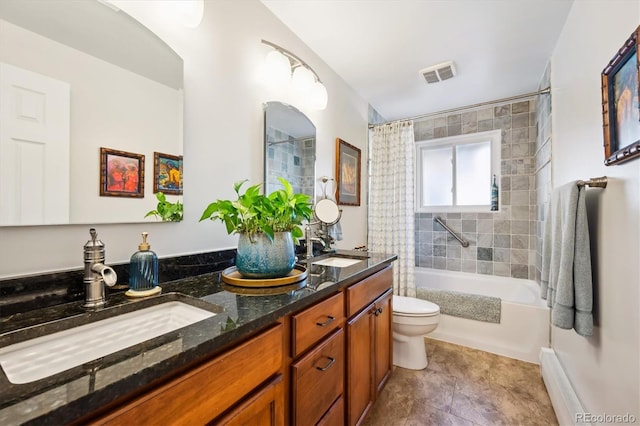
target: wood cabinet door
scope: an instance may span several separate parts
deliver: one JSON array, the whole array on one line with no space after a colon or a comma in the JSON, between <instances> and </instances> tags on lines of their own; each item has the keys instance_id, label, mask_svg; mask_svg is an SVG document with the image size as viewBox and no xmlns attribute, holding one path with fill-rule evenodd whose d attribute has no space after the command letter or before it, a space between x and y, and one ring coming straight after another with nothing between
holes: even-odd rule
<instances>
[{"instance_id":1,"label":"wood cabinet door","mask_svg":"<svg viewBox=\"0 0 640 426\"><path fill-rule=\"evenodd\" d=\"M222 418L211 423L213 425L238 426L279 426L284 425L284 387L282 375L279 375L264 386L253 395L249 397L233 410Z\"/></svg>"},{"instance_id":2,"label":"wood cabinet door","mask_svg":"<svg viewBox=\"0 0 640 426\"><path fill-rule=\"evenodd\" d=\"M393 273L391 267L387 267L345 289L346 295L347 317L351 317L373 302L381 295L393 286Z\"/></svg>"},{"instance_id":3,"label":"wood cabinet door","mask_svg":"<svg viewBox=\"0 0 640 426\"><path fill-rule=\"evenodd\" d=\"M392 370L392 343L392 293L390 289L374 303L375 312L375 331L374 348L373 352L374 356L374 382L376 398L378 393L381 391Z\"/></svg>"},{"instance_id":4,"label":"wood cabinet door","mask_svg":"<svg viewBox=\"0 0 640 426\"><path fill-rule=\"evenodd\" d=\"M373 349L372 344L374 337L374 307L372 303L360 313L347 322L347 345L348 349L347 364L347 425L356 425L370 409L374 399L372 382L373 364Z\"/></svg>"}]
</instances>

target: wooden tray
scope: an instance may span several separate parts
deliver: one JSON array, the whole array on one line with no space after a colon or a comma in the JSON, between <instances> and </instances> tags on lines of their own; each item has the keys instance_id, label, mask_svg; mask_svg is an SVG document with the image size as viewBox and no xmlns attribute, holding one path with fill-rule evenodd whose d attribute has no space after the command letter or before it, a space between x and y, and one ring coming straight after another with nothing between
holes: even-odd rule
<instances>
[{"instance_id":1,"label":"wooden tray","mask_svg":"<svg viewBox=\"0 0 640 426\"><path fill-rule=\"evenodd\" d=\"M307 278L308 271L304 266L295 265L293 270L283 277L270 279L254 278L245 278L238 272L236 266L229 267L222 272L221 277L225 283L241 287L256 288L275 287L293 284L301 281Z\"/></svg>"},{"instance_id":2,"label":"wooden tray","mask_svg":"<svg viewBox=\"0 0 640 426\"><path fill-rule=\"evenodd\" d=\"M296 283L281 286L261 287L243 287L235 285L230 285L225 282L221 282L221 286L225 291L246 296L265 296L280 295L294 292L303 288L306 287L307 281L303 280Z\"/></svg>"}]
</instances>

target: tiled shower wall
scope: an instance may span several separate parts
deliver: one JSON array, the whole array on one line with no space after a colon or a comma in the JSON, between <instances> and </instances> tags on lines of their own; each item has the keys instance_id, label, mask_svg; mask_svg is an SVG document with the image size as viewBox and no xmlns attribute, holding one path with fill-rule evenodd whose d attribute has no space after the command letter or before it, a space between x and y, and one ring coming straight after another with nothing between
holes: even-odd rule
<instances>
[{"instance_id":1,"label":"tiled shower wall","mask_svg":"<svg viewBox=\"0 0 640 426\"><path fill-rule=\"evenodd\" d=\"M415 140L420 141L500 129L502 130L500 193L500 212L454 213L415 213L416 266L493 275L532 279L536 276L536 235L537 224L536 211L535 168L537 103L535 99L522 101L466 111L459 113L414 121ZM439 216L454 230L470 242L470 247L464 248L439 225L433 222L433 216Z\"/></svg>"},{"instance_id":2,"label":"tiled shower wall","mask_svg":"<svg viewBox=\"0 0 640 426\"><path fill-rule=\"evenodd\" d=\"M267 158L269 174L266 181L273 187L281 187L277 178L282 177L291 183L294 192L314 195L315 153L315 138L300 139L296 139L276 129L269 128L267 131Z\"/></svg>"},{"instance_id":3,"label":"tiled shower wall","mask_svg":"<svg viewBox=\"0 0 640 426\"><path fill-rule=\"evenodd\" d=\"M551 125L551 94L539 96L537 104L537 129L535 161L535 177L536 199L537 212L536 213L536 248L535 277L536 281L540 282L542 259L542 238L545 218L545 214L552 188L551 155L552 138ZM550 66L548 63L540 84L540 89L545 88L550 86Z\"/></svg>"}]
</instances>

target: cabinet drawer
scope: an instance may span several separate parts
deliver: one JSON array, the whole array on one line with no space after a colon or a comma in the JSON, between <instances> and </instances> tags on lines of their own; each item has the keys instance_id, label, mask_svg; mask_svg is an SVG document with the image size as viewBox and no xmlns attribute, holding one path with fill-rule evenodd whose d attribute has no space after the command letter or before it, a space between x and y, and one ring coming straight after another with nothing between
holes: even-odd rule
<instances>
[{"instance_id":1,"label":"cabinet drawer","mask_svg":"<svg viewBox=\"0 0 640 426\"><path fill-rule=\"evenodd\" d=\"M377 298L388 289L392 287L393 283L393 276L391 267L388 267L367 278L351 286L346 289L347 305L347 316L350 317L354 315Z\"/></svg>"},{"instance_id":2,"label":"cabinet drawer","mask_svg":"<svg viewBox=\"0 0 640 426\"><path fill-rule=\"evenodd\" d=\"M104 417L97 420L94 424L123 425L143 424L147 425L194 424L206 424L226 410L275 373L281 370L283 355L282 351L283 333L283 326L278 324L233 349L144 395L132 402Z\"/></svg>"},{"instance_id":3,"label":"cabinet drawer","mask_svg":"<svg viewBox=\"0 0 640 426\"><path fill-rule=\"evenodd\" d=\"M329 409L336 399L343 394L344 388L345 342L343 329L338 329L325 341L317 346L310 352L292 365L292 374L293 420L296 425L307 425L316 424Z\"/></svg>"},{"instance_id":4,"label":"cabinet drawer","mask_svg":"<svg viewBox=\"0 0 640 426\"><path fill-rule=\"evenodd\" d=\"M344 320L344 297L342 292L341 292L299 313L292 316L292 356L295 357L299 355L332 331L343 324Z\"/></svg>"},{"instance_id":5,"label":"cabinet drawer","mask_svg":"<svg viewBox=\"0 0 640 426\"><path fill-rule=\"evenodd\" d=\"M317 424L316 426L333 426L340 425L344 424L345 418L345 412L344 399L342 396L336 401L335 401L329 410Z\"/></svg>"}]
</instances>

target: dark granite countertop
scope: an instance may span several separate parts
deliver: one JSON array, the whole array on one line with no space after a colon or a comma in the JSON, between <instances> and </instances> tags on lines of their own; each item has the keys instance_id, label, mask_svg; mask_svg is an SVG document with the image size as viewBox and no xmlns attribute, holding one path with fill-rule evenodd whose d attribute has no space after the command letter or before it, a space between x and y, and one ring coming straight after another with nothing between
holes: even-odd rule
<instances>
[{"instance_id":1,"label":"dark granite countertop","mask_svg":"<svg viewBox=\"0 0 640 426\"><path fill-rule=\"evenodd\" d=\"M247 289L231 286L220 280L220 271L161 283L162 295L137 300L127 299L122 292L108 295L108 307L92 313L84 309L80 301L0 317L0 349L15 343L106 317L154 304L162 300L181 300L198 307L216 312L215 316L40 380L24 384L12 384L0 368L0 424L59 424L71 422L95 411L121 397L147 387L166 376L190 367L265 328L284 315L300 310L381 269L396 259L396 255L342 251L338 251L337 255L351 257L365 257L362 261L347 267L332 267L313 265L306 280L289 286L269 289Z\"/></svg>"}]
</instances>

